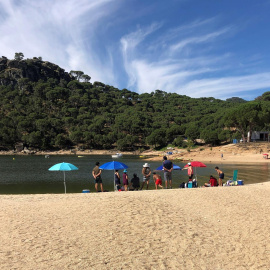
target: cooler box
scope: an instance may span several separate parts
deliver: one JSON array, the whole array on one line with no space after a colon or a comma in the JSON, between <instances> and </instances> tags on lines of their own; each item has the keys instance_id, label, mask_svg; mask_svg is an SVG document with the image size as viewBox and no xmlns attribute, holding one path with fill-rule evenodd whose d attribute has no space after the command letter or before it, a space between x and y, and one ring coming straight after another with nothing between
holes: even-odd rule
<instances>
[{"instance_id":1,"label":"cooler box","mask_svg":"<svg viewBox=\"0 0 270 270\"><path fill-rule=\"evenodd\" d=\"M243 180L238 180L237 183L239 185L244 185Z\"/></svg>"},{"instance_id":2,"label":"cooler box","mask_svg":"<svg viewBox=\"0 0 270 270\"><path fill-rule=\"evenodd\" d=\"M86 189L82 190L82 193L90 193L90 190L89 189Z\"/></svg>"},{"instance_id":3,"label":"cooler box","mask_svg":"<svg viewBox=\"0 0 270 270\"><path fill-rule=\"evenodd\" d=\"M193 183L191 181L189 182L188 183L188 188L192 188Z\"/></svg>"}]
</instances>

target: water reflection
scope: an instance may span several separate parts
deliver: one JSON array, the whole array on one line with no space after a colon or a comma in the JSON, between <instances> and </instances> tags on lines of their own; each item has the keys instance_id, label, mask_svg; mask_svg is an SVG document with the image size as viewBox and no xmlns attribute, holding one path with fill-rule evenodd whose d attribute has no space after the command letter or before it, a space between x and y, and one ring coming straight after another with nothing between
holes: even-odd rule
<instances>
[{"instance_id":1,"label":"water reflection","mask_svg":"<svg viewBox=\"0 0 270 270\"><path fill-rule=\"evenodd\" d=\"M83 189L89 189L94 192L94 181L91 173L96 161L98 161L102 164L112 160L111 156L85 156L80 158L68 155L70 156L50 156L50 159L43 156L0 156L0 194L19 194L52 193L63 193L63 172L52 172L47 170L56 163L67 162L74 164L79 170L66 173L67 192L70 193L76 192L81 193ZM221 170L225 173L225 180L229 179L233 174L233 170L238 170L238 179L242 179L247 184L269 181L270 179L268 162L257 164L224 164L220 161L218 164L210 163L204 163L208 166L205 168L197 168L197 173L199 186L208 181L211 174L216 176L215 166L219 166ZM146 161L134 156L124 156L120 161L128 165L128 173L130 177L136 172L142 181L141 173L142 166ZM186 170L182 171L173 171L173 188L178 188L180 184L188 179ZM102 176L105 190L113 190L113 171L103 171ZM162 164L162 157L159 161L149 161L152 171ZM175 161L174 164L184 167L186 163ZM154 184L152 178L150 184L150 189L154 189ZM119 172L122 176L122 171Z\"/></svg>"}]
</instances>

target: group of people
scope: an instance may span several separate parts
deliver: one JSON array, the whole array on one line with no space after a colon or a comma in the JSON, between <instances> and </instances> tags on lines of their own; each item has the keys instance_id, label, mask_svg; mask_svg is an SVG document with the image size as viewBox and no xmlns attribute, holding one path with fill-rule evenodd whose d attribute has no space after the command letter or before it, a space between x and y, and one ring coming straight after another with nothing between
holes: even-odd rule
<instances>
[{"instance_id":1,"label":"group of people","mask_svg":"<svg viewBox=\"0 0 270 270\"><path fill-rule=\"evenodd\" d=\"M219 186L223 186L224 175L223 171L220 170L219 167L215 167L216 172L217 171L219 177L218 181L214 176L210 175L210 177L209 182L204 184L204 187L210 187Z\"/></svg>"},{"instance_id":2,"label":"group of people","mask_svg":"<svg viewBox=\"0 0 270 270\"><path fill-rule=\"evenodd\" d=\"M142 170L142 176L143 178L142 185L140 185L140 179L135 172L133 175L133 178L129 180L128 174L126 169L124 169L122 177L122 185L121 182L121 178L118 170L115 170L114 178L115 190L142 190L146 184L146 189L148 189L150 180L152 174L156 189L158 188L163 188L162 183L162 179L161 175L156 172L152 173L149 163L144 163ZM165 184L165 188L172 187L172 177L173 163L164 156L163 159L163 167ZM103 186L101 175L102 171L99 167L100 163L96 161L96 165L93 169L92 172L95 182L95 188L97 192L99 185L102 193L104 191Z\"/></svg>"},{"instance_id":3,"label":"group of people","mask_svg":"<svg viewBox=\"0 0 270 270\"><path fill-rule=\"evenodd\" d=\"M122 185L121 182L121 178L118 170L115 170L114 179L115 190L125 190L123 191L132 190L142 190L146 184L146 189L148 189L150 180L152 174L156 189L163 188L161 175L154 171L153 174L149 164L145 163L142 169L142 176L143 178L142 185L140 185L140 179L135 172L130 180L126 169L124 169L122 177ZM163 168L164 174L165 188L172 188L172 175L173 165L172 161L168 160L166 155L163 158ZM102 171L99 167L100 163L96 161L96 166L92 169L92 174L95 180L95 188L98 192L98 184L102 193L104 191L103 186L101 175ZM214 167L219 176L219 182L218 184L213 180L215 179L211 174L210 178L209 183L205 183L204 187L220 185L222 187L222 181L224 178L224 174L218 167ZM192 163L188 163L188 167L182 168L188 170L188 181L192 181L194 172L193 171Z\"/></svg>"}]
</instances>

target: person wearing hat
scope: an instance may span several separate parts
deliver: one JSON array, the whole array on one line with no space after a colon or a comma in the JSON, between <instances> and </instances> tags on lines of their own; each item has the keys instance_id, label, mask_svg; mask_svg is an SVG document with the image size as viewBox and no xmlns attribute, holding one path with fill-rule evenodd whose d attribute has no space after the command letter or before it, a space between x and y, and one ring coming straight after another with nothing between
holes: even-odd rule
<instances>
[{"instance_id":1,"label":"person wearing hat","mask_svg":"<svg viewBox=\"0 0 270 270\"><path fill-rule=\"evenodd\" d=\"M147 184L146 188L148 191L150 177L151 173L150 165L147 163L146 162L143 166L142 173L143 177L143 181L141 189L142 190L144 186L144 185L146 181L146 186Z\"/></svg>"},{"instance_id":2,"label":"person wearing hat","mask_svg":"<svg viewBox=\"0 0 270 270\"><path fill-rule=\"evenodd\" d=\"M193 175L193 168L190 162L189 161L188 165L189 166L182 169L187 169L188 171L189 182L190 181L192 181Z\"/></svg>"},{"instance_id":3,"label":"person wearing hat","mask_svg":"<svg viewBox=\"0 0 270 270\"><path fill-rule=\"evenodd\" d=\"M168 186L168 181L170 185L170 188L172 188L172 176L173 164L170 160L169 161L165 155L163 158L163 169L164 173L165 187L167 190Z\"/></svg>"},{"instance_id":4,"label":"person wearing hat","mask_svg":"<svg viewBox=\"0 0 270 270\"><path fill-rule=\"evenodd\" d=\"M128 178L127 171L128 170L124 169L123 174L123 183L125 191L128 191L128 186L129 182L128 184Z\"/></svg>"},{"instance_id":5,"label":"person wearing hat","mask_svg":"<svg viewBox=\"0 0 270 270\"><path fill-rule=\"evenodd\" d=\"M95 180L95 188L98 193L98 184L100 184L100 187L102 193L103 191L103 186L102 182L101 173L102 172L100 168L99 169L99 164L101 163L97 162L96 161L96 166L93 168L92 173L93 176Z\"/></svg>"}]
</instances>

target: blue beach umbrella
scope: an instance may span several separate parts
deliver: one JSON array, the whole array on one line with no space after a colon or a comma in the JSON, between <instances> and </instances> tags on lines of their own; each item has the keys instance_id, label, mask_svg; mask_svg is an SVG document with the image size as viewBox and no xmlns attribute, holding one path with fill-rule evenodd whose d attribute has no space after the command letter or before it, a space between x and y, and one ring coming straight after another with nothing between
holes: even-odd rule
<instances>
[{"instance_id":1,"label":"blue beach umbrella","mask_svg":"<svg viewBox=\"0 0 270 270\"><path fill-rule=\"evenodd\" d=\"M65 173L67 171L78 170L78 168L72 164L63 162L61 163L56 164L50 168L49 167L49 171L63 171L64 173L64 185L65 193L66 195L66 190Z\"/></svg>"},{"instance_id":2,"label":"blue beach umbrella","mask_svg":"<svg viewBox=\"0 0 270 270\"><path fill-rule=\"evenodd\" d=\"M105 170L119 170L128 168L129 167L125 164L121 162L116 161L112 161L107 163L106 163L100 166L99 168Z\"/></svg>"},{"instance_id":3,"label":"blue beach umbrella","mask_svg":"<svg viewBox=\"0 0 270 270\"><path fill-rule=\"evenodd\" d=\"M181 167L177 166L178 165L173 165L173 170L181 170ZM163 165L160 166L155 170L159 171L163 170Z\"/></svg>"},{"instance_id":4,"label":"blue beach umbrella","mask_svg":"<svg viewBox=\"0 0 270 270\"><path fill-rule=\"evenodd\" d=\"M110 161L112 162L108 162L100 166L99 168L103 170L114 170L114 174L115 172L115 170L127 169L128 167L127 165L121 162L115 161ZM114 184L114 189L115 187L115 182Z\"/></svg>"}]
</instances>

